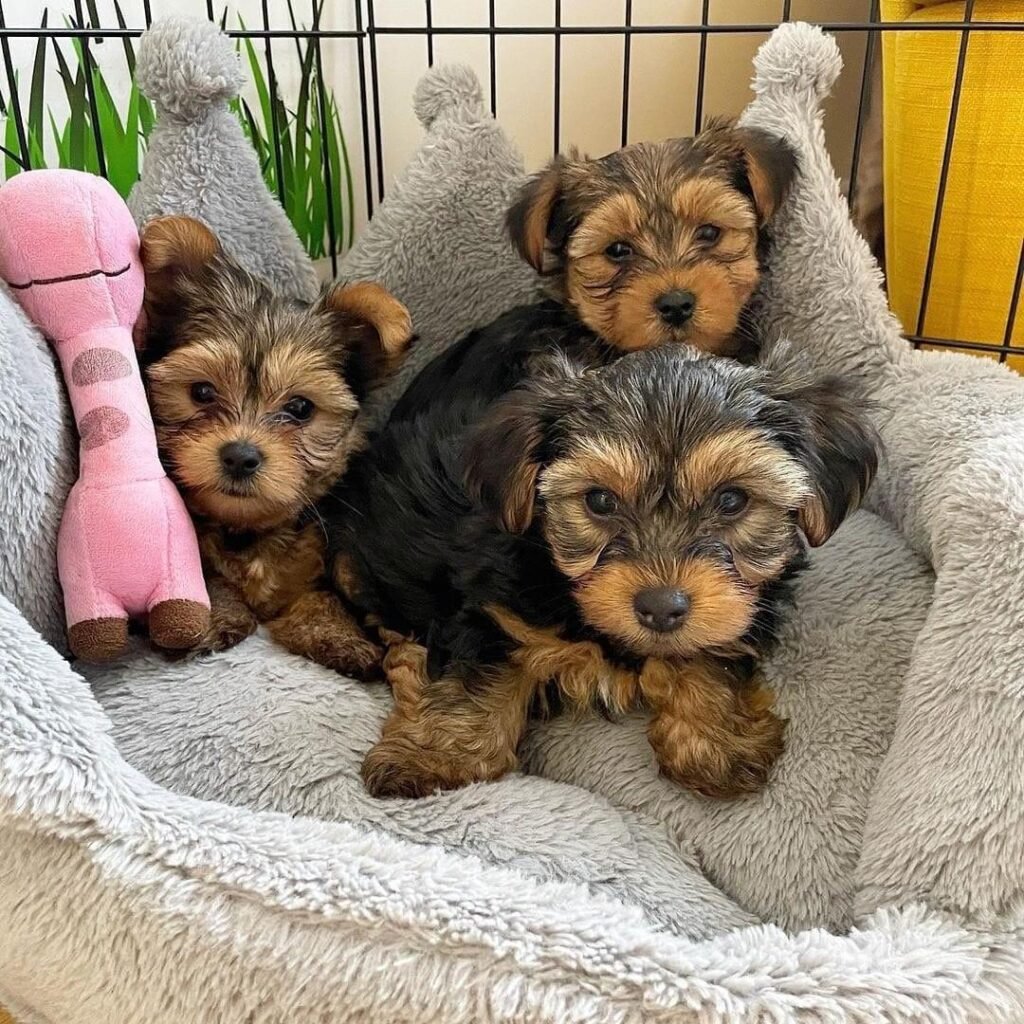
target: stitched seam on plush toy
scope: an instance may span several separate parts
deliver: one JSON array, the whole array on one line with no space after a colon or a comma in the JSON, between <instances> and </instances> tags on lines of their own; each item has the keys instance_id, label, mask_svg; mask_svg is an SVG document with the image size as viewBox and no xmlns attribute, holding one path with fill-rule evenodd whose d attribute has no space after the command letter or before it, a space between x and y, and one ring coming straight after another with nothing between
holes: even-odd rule
<instances>
[{"instance_id":1,"label":"stitched seam on plush toy","mask_svg":"<svg viewBox=\"0 0 1024 1024\"><path fill-rule=\"evenodd\" d=\"M117 270L107 271L101 268L81 273L43 279L32 279L25 283L18 283L8 282L9 287L16 290L24 290L34 286L55 284L87 279L101 274L109 278L118 277L130 270L130 264Z\"/></svg>"}]
</instances>

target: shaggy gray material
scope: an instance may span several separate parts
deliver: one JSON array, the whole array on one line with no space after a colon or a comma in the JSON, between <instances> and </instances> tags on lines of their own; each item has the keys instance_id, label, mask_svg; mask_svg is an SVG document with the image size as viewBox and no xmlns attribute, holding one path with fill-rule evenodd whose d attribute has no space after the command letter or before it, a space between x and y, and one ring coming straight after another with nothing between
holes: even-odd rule
<instances>
[{"instance_id":1,"label":"shaggy gray material","mask_svg":"<svg viewBox=\"0 0 1024 1024\"><path fill-rule=\"evenodd\" d=\"M839 371L859 382L872 401L887 457L870 502L936 570L935 596L905 674L895 733L868 805L865 835L855 879L859 911L916 897L967 916L1008 914L1024 905L1024 584L1024 381L1003 365L962 355L914 351L902 339L880 288L881 277L866 244L847 221L834 172L826 159L820 115L809 123L805 114L821 104L834 79L829 50L819 47L797 60L797 33L788 33L757 58L757 98L744 114L744 121L791 138L802 155L802 177L774 226L779 247L763 290L763 312L773 335L790 339L795 352L823 372Z\"/></svg>"},{"instance_id":2,"label":"shaggy gray material","mask_svg":"<svg viewBox=\"0 0 1024 1024\"><path fill-rule=\"evenodd\" d=\"M28 622L61 651L67 650L63 600L56 572L56 545L63 503L76 475L77 448L72 439L69 413L51 350L4 287L0 286L0 378L4 383L0 395L0 594L21 610Z\"/></svg>"},{"instance_id":3,"label":"shaggy gray material","mask_svg":"<svg viewBox=\"0 0 1024 1024\"><path fill-rule=\"evenodd\" d=\"M384 685L365 686L287 654L261 635L216 658L183 663L171 676L161 656L140 652L109 671L90 672L97 698L113 721L118 748L131 764L170 789L255 809L358 823L414 843L436 845L520 871L535 878L579 882L593 891L642 908L651 921L680 934L702 939L756 920L701 877L691 844L656 821L614 808L605 800L583 790L537 779L515 778L497 787L481 785L419 801L379 801L367 796L358 774L362 758L378 736L390 699Z\"/></svg>"},{"instance_id":4,"label":"shaggy gray material","mask_svg":"<svg viewBox=\"0 0 1024 1024\"><path fill-rule=\"evenodd\" d=\"M339 270L341 279L380 281L409 307L418 340L395 378L376 391L365 412L370 424L384 416L410 379L437 354L469 329L487 323L506 308L533 299L539 292L538 278L526 263L514 258L503 227L504 214L524 176L522 158L484 107L480 84L470 69L454 65L420 80L413 100L416 114L425 131L423 142L398 180L393 185L369 228L345 256Z\"/></svg>"},{"instance_id":5,"label":"shaggy gray material","mask_svg":"<svg viewBox=\"0 0 1024 1024\"><path fill-rule=\"evenodd\" d=\"M83 678L34 633L21 611L0 597L0 1002L25 1010L25 1020L88 1024L96 1020L267 1024L285 1020L606 1024L1017 1022L1024 1016L1024 843L1022 782L1024 646L1024 382L992 363L908 351L886 310L866 248L850 225L820 131L820 105L840 69L835 42L805 25L786 25L760 50L750 122L785 134L799 151L802 173L776 224L776 256L762 296L766 323L821 369L843 368L873 397L889 453L869 511L855 515L814 558L769 674L790 719L789 748L765 793L730 805L700 800L658 779L638 722L555 721L529 738L526 775L413 803L376 804L359 790L354 770L387 706L382 687L359 687L274 648L260 635L217 657L169 665L140 648L108 670L91 670L97 703ZM404 180L360 245L384 261L371 276L420 282L422 304L443 303L468 243L445 206L430 222L427 201ZM467 103L466 73L435 71L418 93L436 98L420 168L452 132L457 141L435 171L464 181L485 170L472 141L498 146L494 122ZM0 486L25 493L15 545L38 544L56 505L30 480L40 474L37 446L25 444L23 458L0 463ZM533 286L522 276L508 294L464 291L431 330L429 344L441 344ZM516 266L491 220L488 274ZM519 171L510 155L507 181L479 198L495 216ZM30 377L14 362L15 381L0 393L0 410Z\"/></svg>"},{"instance_id":6,"label":"shaggy gray material","mask_svg":"<svg viewBox=\"0 0 1024 1024\"><path fill-rule=\"evenodd\" d=\"M234 44L209 21L183 17L170 17L156 21L140 40L135 75L140 89L155 104L159 118L149 138L143 171L127 202L139 225L158 215L184 214L204 221L245 268L260 275L281 292L309 300L320 290L316 272L279 204L267 193L256 153L228 105L246 80Z\"/></svg>"}]
</instances>

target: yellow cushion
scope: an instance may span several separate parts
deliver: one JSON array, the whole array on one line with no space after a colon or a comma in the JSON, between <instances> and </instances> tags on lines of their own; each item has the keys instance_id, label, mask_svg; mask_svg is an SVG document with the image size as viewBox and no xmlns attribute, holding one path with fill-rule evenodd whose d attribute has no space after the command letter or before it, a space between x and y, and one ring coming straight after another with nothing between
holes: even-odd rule
<instances>
[{"instance_id":1,"label":"yellow cushion","mask_svg":"<svg viewBox=\"0 0 1024 1024\"><path fill-rule=\"evenodd\" d=\"M971 34L930 291L922 332L925 336L1002 344L1024 230L1024 32L977 32ZM886 261L891 305L909 334L916 329L961 36L960 32L883 33ZM904 0L881 0L884 21L964 21L963 2L923 3ZM976 0L972 21L1024 21L1024 5L1018 0ZM1024 345L1024 310L1017 315L1012 343ZM1012 357L1010 364L1024 370L1024 357Z\"/></svg>"}]
</instances>

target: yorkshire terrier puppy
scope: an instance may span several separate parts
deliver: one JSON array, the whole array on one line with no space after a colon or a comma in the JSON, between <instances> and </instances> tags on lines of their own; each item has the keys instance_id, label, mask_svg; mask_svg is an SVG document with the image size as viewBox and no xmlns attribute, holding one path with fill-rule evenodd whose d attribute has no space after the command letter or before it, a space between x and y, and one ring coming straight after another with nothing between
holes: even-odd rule
<instances>
[{"instance_id":1,"label":"yorkshire terrier puppy","mask_svg":"<svg viewBox=\"0 0 1024 1024\"><path fill-rule=\"evenodd\" d=\"M554 299L517 308L493 325L473 332L435 360L414 380L397 404L394 415L405 419L430 404L453 374L490 394L503 393L528 366L533 354L557 347L593 366L632 350L681 341L705 352L753 360L759 341L749 304L758 283L767 248L766 230L787 192L796 170L796 156L786 141L759 130L716 123L694 138L631 145L597 160L561 155L526 183L507 216L507 230L517 251L546 278ZM506 358L510 348L519 356Z\"/></svg>"},{"instance_id":2,"label":"yorkshire terrier puppy","mask_svg":"<svg viewBox=\"0 0 1024 1024\"><path fill-rule=\"evenodd\" d=\"M792 375L671 346L636 352L598 368L583 368L559 355L494 403L453 384L430 409L412 420L392 420L342 482L345 503L332 523L335 580L356 604L397 634L383 661L396 705L362 767L365 784L377 796L414 796L499 777L517 766L517 749L537 702L649 711L648 736L664 775L700 793L727 799L761 787L783 747L783 724L771 711L772 695L758 680L757 665L771 646L806 544L821 545L859 502L876 469L875 437L841 382L797 380Z\"/></svg>"},{"instance_id":3,"label":"yorkshire terrier puppy","mask_svg":"<svg viewBox=\"0 0 1024 1024\"><path fill-rule=\"evenodd\" d=\"M742 316L757 284L766 237L764 232L786 194L796 169L795 153L785 141L759 130L716 123L695 137L632 145L595 160L581 159L576 153L557 158L527 184L506 218L510 235L520 254L551 281L555 292L591 330L622 351L675 341L685 341L706 352L737 356L750 342Z\"/></svg>"},{"instance_id":4,"label":"yorkshire terrier puppy","mask_svg":"<svg viewBox=\"0 0 1024 1024\"><path fill-rule=\"evenodd\" d=\"M265 621L271 634L288 649L349 674L367 674L379 663L380 651L365 637L336 595L323 587L325 535L316 503L339 477L363 440L355 418L365 391L400 362L413 333L406 308L377 284L334 285L311 305L279 297L226 254L212 231L188 217L163 217L150 222L142 231L141 252L146 275L146 376L161 455L195 519L212 605L212 625L200 649L218 650L233 646Z\"/></svg>"}]
</instances>

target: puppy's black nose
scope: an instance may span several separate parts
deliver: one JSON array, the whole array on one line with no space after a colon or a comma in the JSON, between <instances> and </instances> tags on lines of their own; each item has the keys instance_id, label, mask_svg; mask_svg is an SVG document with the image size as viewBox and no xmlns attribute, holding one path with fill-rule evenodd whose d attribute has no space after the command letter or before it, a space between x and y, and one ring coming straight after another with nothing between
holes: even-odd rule
<instances>
[{"instance_id":1,"label":"puppy's black nose","mask_svg":"<svg viewBox=\"0 0 1024 1024\"><path fill-rule=\"evenodd\" d=\"M233 441L222 446L219 453L224 472L234 480L244 480L254 475L262 465L263 455L259 448L247 441Z\"/></svg>"},{"instance_id":2,"label":"puppy's black nose","mask_svg":"<svg viewBox=\"0 0 1024 1024\"><path fill-rule=\"evenodd\" d=\"M664 293L655 300L654 304L656 309L664 322L671 326L677 327L681 326L691 319L696 309L696 298L692 292L678 289Z\"/></svg>"},{"instance_id":3,"label":"puppy's black nose","mask_svg":"<svg viewBox=\"0 0 1024 1024\"><path fill-rule=\"evenodd\" d=\"M657 632L667 633L673 631L682 625L690 606L689 598L682 591L669 587L656 587L642 590L635 596L634 607L637 618L641 625Z\"/></svg>"}]
</instances>

